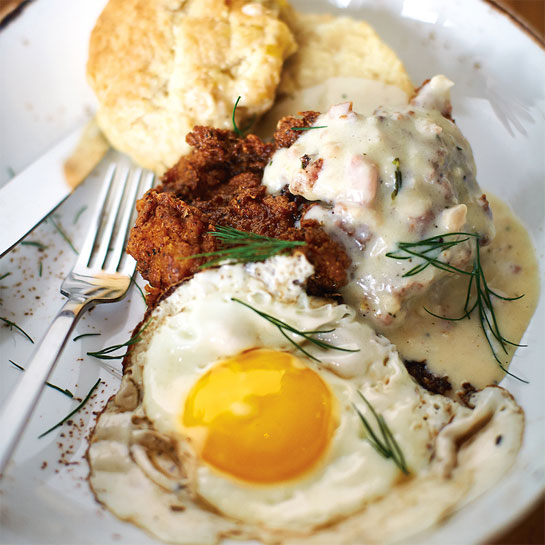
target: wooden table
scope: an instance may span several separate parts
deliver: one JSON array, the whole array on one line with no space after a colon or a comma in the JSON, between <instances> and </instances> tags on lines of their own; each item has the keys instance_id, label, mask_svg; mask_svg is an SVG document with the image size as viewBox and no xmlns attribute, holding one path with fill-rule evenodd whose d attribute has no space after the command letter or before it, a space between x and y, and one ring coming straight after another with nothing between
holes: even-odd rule
<instances>
[{"instance_id":1,"label":"wooden table","mask_svg":"<svg viewBox=\"0 0 545 545\"><path fill-rule=\"evenodd\" d=\"M534 33L543 40L545 33L545 0L496 0L492 3L497 3L502 8L526 25Z\"/></svg>"}]
</instances>

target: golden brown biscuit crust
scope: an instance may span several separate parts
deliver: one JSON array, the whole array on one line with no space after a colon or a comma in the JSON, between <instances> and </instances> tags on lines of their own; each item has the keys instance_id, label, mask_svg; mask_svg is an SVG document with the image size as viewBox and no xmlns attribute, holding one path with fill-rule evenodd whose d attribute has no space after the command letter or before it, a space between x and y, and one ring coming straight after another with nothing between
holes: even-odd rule
<instances>
[{"instance_id":1,"label":"golden brown biscuit crust","mask_svg":"<svg viewBox=\"0 0 545 545\"><path fill-rule=\"evenodd\" d=\"M414 87L401 61L390 47L384 43L375 31L368 23L345 17L337 17L327 14L311 14L295 12L286 20L295 36L298 46L298 51L285 62L281 81L278 88L278 95L289 95L299 90L317 85L329 78L338 77L355 77L375 80L401 88L410 97L414 92Z\"/></svg>"},{"instance_id":2,"label":"golden brown biscuit crust","mask_svg":"<svg viewBox=\"0 0 545 545\"><path fill-rule=\"evenodd\" d=\"M295 41L286 24L277 17L279 9L276 1L252 2L244 0L110 0L99 18L91 36L87 69L89 82L98 97L99 107L97 116L100 127L114 147L129 154L138 163L161 173L191 148L185 143L185 136L197 123L226 128L230 126L233 106L238 96L242 96L237 112L239 124L243 125L255 115L259 115L272 106L284 59L296 49Z\"/></svg>"}]
</instances>

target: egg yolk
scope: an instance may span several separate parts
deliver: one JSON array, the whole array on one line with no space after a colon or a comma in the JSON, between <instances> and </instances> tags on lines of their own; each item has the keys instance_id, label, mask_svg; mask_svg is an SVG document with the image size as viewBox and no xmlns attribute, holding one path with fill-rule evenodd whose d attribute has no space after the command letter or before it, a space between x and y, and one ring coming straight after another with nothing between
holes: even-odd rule
<instances>
[{"instance_id":1,"label":"egg yolk","mask_svg":"<svg viewBox=\"0 0 545 545\"><path fill-rule=\"evenodd\" d=\"M185 402L182 423L189 436L194 438L196 448L201 459L212 466L237 478L256 483L272 483L294 478L312 467L325 452L336 425L335 401L329 387L315 371L307 367L296 356L280 351L257 349L243 353L219 363L201 377L192 388Z\"/></svg>"}]
</instances>

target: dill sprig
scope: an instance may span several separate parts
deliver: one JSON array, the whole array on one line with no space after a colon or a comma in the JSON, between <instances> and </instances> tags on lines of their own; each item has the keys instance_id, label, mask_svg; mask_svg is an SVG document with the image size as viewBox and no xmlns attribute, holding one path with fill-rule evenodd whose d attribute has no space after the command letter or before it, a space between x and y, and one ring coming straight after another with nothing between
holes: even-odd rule
<instances>
[{"instance_id":1,"label":"dill sprig","mask_svg":"<svg viewBox=\"0 0 545 545\"><path fill-rule=\"evenodd\" d=\"M79 209L75 215L73 222L74 226L76 224L81 216L86 210L88 207L85 205Z\"/></svg>"},{"instance_id":2,"label":"dill sprig","mask_svg":"<svg viewBox=\"0 0 545 545\"><path fill-rule=\"evenodd\" d=\"M261 311L237 298L231 298L231 300L243 305L256 313L277 327L281 334L297 349L313 360L317 362L321 361L304 349L301 345L296 342L285 333L288 331L299 336L323 349L332 349L347 352L358 352L360 349L350 349L339 347L313 337L312 335L323 333L332 333L335 329L324 330L304 331L299 330L273 316Z\"/></svg>"},{"instance_id":3,"label":"dill sprig","mask_svg":"<svg viewBox=\"0 0 545 545\"><path fill-rule=\"evenodd\" d=\"M467 241L471 237L476 237L478 240L478 235L473 233L457 232L434 236L417 242L398 242L398 250L386 253L386 257L402 260L411 260L415 257L422 259L424 262L417 265L404 274L403 277L409 277L417 274L421 272L431 265L448 272L471 275L471 272L455 267L444 261L439 260L440 255L452 247ZM461 239L460 236L467 237Z\"/></svg>"},{"instance_id":4,"label":"dill sprig","mask_svg":"<svg viewBox=\"0 0 545 545\"><path fill-rule=\"evenodd\" d=\"M99 336L102 334L100 333L85 333L77 336L72 339L74 342L83 338L88 337L95 336Z\"/></svg>"},{"instance_id":5,"label":"dill sprig","mask_svg":"<svg viewBox=\"0 0 545 545\"><path fill-rule=\"evenodd\" d=\"M139 292L142 298L144 303L146 304L147 303L145 294L144 293L141 287L135 281L135 285Z\"/></svg>"},{"instance_id":6,"label":"dill sprig","mask_svg":"<svg viewBox=\"0 0 545 545\"><path fill-rule=\"evenodd\" d=\"M354 407L360 419L368 434L367 439L375 450L386 459L391 458L393 461L406 476L409 472L404 456L390 429L386 423L383 416L378 414L360 390L359 390L358 393L371 412L378 426L379 431L375 432L366 418L360 410L354 404Z\"/></svg>"},{"instance_id":7,"label":"dill sprig","mask_svg":"<svg viewBox=\"0 0 545 545\"><path fill-rule=\"evenodd\" d=\"M140 340L142 334L147 327L150 323L152 319L150 318L140 329L140 330L127 341L121 344L113 345L109 347L103 349L99 351L91 352L87 352L87 355L94 357L98 359L106 360L123 359L128 351L120 355L110 355L111 353L123 348L127 348L136 343Z\"/></svg>"},{"instance_id":8,"label":"dill sprig","mask_svg":"<svg viewBox=\"0 0 545 545\"><path fill-rule=\"evenodd\" d=\"M200 269L215 266L226 260L239 263L262 261L277 254L295 247L307 245L304 241L289 241L263 236L248 232L238 230L234 228L217 225L214 231L208 231L209 234L230 247L180 258L181 260L205 257L215 257L215 258L199 266Z\"/></svg>"},{"instance_id":9,"label":"dill sprig","mask_svg":"<svg viewBox=\"0 0 545 545\"><path fill-rule=\"evenodd\" d=\"M329 126L310 126L306 127L292 127L289 129L296 131L303 131L317 129L327 128Z\"/></svg>"},{"instance_id":10,"label":"dill sprig","mask_svg":"<svg viewBox=\"0 0 545 545\"><path fill-rule=\"evenodd\" d=\"M510 341L502 335L495 312L492 297L507 301L517 300L525 296L506 297L494 292L488 285L481 262L480 249L480 236L474 233L459 232L435 236L415 243L398 242L398 251L386 253L387 257L404 260L411 259L415 257L421 258L425 262L415 266L402 276L408 277L419 273L431 265L439 269L452 273L465 275L469 277L462 315L457 317L442 316L435 314L424 308L427 313L437 318L449 321L459 321L465 319L470 319L473 312L477 311L482 331L494 357L501 370L510 376L522 382L528 382L509 372L498 355L497 344L504 353L508 354L507 346L526 347ZM475 242L475 256L471 271L464 270L439 260L440 254L456 245L470 240L471 237Z\"/></svg>"},{"instance_id":11,"label":"dill sprig","mask_svg":"<svg viewBox=\"0 0 545 545\"><path fill-rule=\"evenodd\" d=\"M237 126L235 118L236 112L237 107L242 97L238 96L233 108L232 113L232 118L233 130L238 137L244 137L244 135L252 126L257 116L253 116L245 127L241 129Z\"/></svg>"},{"instance_id":12,"label":"dill sprig","mask_svg":"<svg viewBox=\"0 0 545 545\"><path fill-rule=\"evenodd\" d=\"M67 389L62 388L53 384L49 382L44 383L53 389L54 389L62 393L68 397L73 398L73 395L71 391ZM18 369L24 372L25 370L26 369L12 360L10 358L8 361L14 366Z\"/></svg>"},{"instance_id":13,"label":"dill sprig","mask_svg":"<svg viewBox=\"0 0 545 545\"><path fill-rule=\"evenodd\" d=\"M395 172L395 184L394 189L391 195L391 199L394 200L402 186L402 175L400 169L400 162L399 158L395 158L392 162L392 164L396 167Z\"/></svg>"},{"instance_id":14,"label":"dill sprig","mask_svg":"<svg viewBox=\"0 0 545 545\"><path fill-rule=\"evenodd\" d=\"M496 340L496 342L504 353L508 354L507 346L526 347L526 345L517 344L508 340L501 333L493 305L492 296L505 301L512 301L520 299L525 295L510 297L501 296L489 288L481 265L480 254L480 248L477 241L476 248L476 254L469 280L464 305L463 314L458 317L450 317L437 315L425 308L424 309L427 313L435 317L449 321L459 321L466 318L469 319L472 313L477 310L480 323L483 334L490 348L494 358L502 371L521 382L527 383L529 382L519 377L508 371L503 362L499 358L497 349L494 345Z\"/></svg>"},{"instance_id":15,"label":"dill sprig","mask_svg":"<svg viewBox=\"0 0 545 545\"><path fill-rule=\"evenodd\" d=\"M236 123L235 116L237 107L241 98L239 95L234 105L232 112L232 119L233 129L236 135L239 136L243 136L242 132L238 127Z\"/></svg>"},{"instance_id":16,"label":"dill sprig","mask_svg":"<svg viewBox=\"0 0 545 545\"><path fill-rule=\"evenodd\" d=\"M95 389L98 387L102 380L99 378L92 388L91 388L86 396L78 406L59 422L38 436L38 438L41 438L48 434L52 431L59 427L72 417L75 414L85 405L90 398Z\"/></svg>"},{"instance_id":17,"label":"dill sprig","mask_svg":"<svg viewBox=\"0 0 545 545\"><path fill-rule=\"evenodd\" d=\"M33 345L34 341L30 335L26 333L23 329L14 322L3 317L0 317L0 320L7 324L9 326L10 330L14 328L24 335Z\"/></svg>"},{"instance_id":18,"label":"dill sprig","mask_svg":"<svg viewBox=\"0 0 545 545\"><path fill-rule=\"evenodd\" d=\"M43 244L43 243L36 241L23 241L22 240L21 245L28 246L32 246L36 247L40 250L44 250L48 248L48 246Z\"/></svg>"},{"instance_id":19,"label":"dill sprig","mask_svg":"<svg viewBox=\"0 0 545 545\"><path fill-rule=\"evenodd\" d=\"M139 292L145 304L147 304L146 299L146 297L142 289L138 284L136 281L134 275L131 279L131 284L134 284Z\"/></svg>"},{"instance_id":20,"label":"dill sprig","mask_svg":"<svg viewBox=\"0 0 545 545\"><path fill-rule=\"evenodd\" d=\"M68 236L60 226L55 220L53 217L49 217L48 219L53 225L58 232L62 237L68 244L72 250L76 255L79 255L79 253L74 246L71 240Z\"/></svg>"}]
</instances>

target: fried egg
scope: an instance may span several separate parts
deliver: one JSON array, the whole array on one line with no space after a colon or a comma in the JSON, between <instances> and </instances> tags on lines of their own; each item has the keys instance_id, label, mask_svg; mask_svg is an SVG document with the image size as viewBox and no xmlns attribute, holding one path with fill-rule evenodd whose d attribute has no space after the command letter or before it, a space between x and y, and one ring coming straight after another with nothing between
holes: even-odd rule
<instances>
[{"instance_id":1,"label":"fried egg","mask_svg":"<svg viewBox=\"0 0 545 545\"><path fill-rule=\"evenodd\" d=\"M520 445L524 416L507 391L493 386L471 396L471 407L425 391L409 376L393 345L364 324L351 307L305 294L304 283L314 270L303 255L273 257L264 263L229 265L199 273L178 287L152 310L125 364L122 386L99 418L88 453L91 485L98 499L121 519L131 520L159 538L174 543L218 543L224 536L284 543L324 543L389 542L414 533L430 525L495 482L511 464ZM402 453L407 470L377 448L363 419L379 434L373 411L382 418Z\"/></svg>"}]
</instances>

